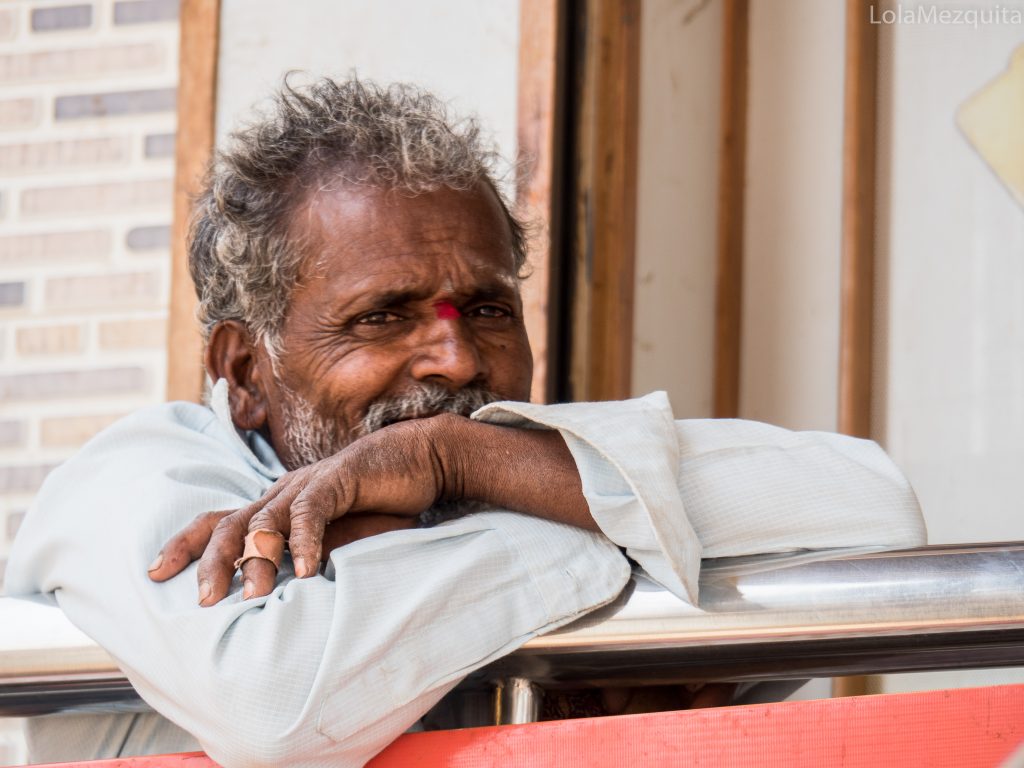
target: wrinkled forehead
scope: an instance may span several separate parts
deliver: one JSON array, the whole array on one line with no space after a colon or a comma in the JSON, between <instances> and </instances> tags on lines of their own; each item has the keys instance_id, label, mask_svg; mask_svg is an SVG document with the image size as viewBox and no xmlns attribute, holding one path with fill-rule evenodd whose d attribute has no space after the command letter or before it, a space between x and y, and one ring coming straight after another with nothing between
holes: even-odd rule
<instances>
[{"instance_id":1,"label":"wrinkled forehead","mask_svg":"<svg viewBox=\"0 0 1024 768\"><path fill-rule=\"evenodd\" d=\"M481 183L468 190L439 189L415 194L384 188L340 184L322 186L297 207L290 226L292 242L304 252L299 283L325 279L346 293L379 288L386 283L406 292L437 290L446 282L518 291L519 283L513 234L505 211L489 184Z\"/></svg>"}]
</instances>

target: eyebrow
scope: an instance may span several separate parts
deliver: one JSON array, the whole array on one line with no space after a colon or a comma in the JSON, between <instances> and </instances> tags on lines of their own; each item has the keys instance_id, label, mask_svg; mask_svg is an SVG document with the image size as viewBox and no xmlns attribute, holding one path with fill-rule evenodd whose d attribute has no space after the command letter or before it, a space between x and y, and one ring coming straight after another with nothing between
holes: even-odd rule
<instances>
[{"instance_id":1,"label":"eyebrow","mask_svg":"<svg viewBox=\"0 0 1024 768\"><path fill-rule=\"evenodd\" d=\"M435 292L432 288L425 288L417 286L405 286L358 294L337 307L335 311L338 315L346 315L355 310L360 310L365 307L396 307L431 298ZM515 297L516 291L514 285L500 280L493 280L476 286L470 291L455 291L455 295L462 299L481 300L507 300Z\"/></svg>"}]
</instances>

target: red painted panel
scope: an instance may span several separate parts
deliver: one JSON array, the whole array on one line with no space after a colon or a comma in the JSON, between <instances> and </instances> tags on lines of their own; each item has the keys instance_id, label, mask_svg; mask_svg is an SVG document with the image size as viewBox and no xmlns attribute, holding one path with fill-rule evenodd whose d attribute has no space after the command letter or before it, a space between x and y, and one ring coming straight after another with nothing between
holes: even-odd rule
<instances>
[{"instance_id":1,"label":"red painted panel","mask_svg":"<svg viewBox=\"0 0 1024 768\"><path fill-rule=\"evenodd\" d=\"M659 768L686 766L706 768L792 768L906 766L925 768L995 768L1024 740L1024 685L994 687L723 708L404 735L369 764L371 768ZM192 754L67 764L97 768L216 768L204 755Z\"/></svg>"}]
</instances>

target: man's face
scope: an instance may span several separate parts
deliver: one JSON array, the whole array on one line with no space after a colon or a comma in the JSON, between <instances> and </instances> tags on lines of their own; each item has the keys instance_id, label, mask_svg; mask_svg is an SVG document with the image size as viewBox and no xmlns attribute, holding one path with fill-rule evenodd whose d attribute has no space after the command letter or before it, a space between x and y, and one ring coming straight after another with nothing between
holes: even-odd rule
<instances>
[{"instance_id":1,"label":"man's face","mask_svg":"<svg viewBox=\"0 0 1024 768\"><path fill-rule=\"evenodd\" d=\"M292 232L303 244L305 258L280 337L281 354L276 374L265 370L270 406L268 425L273 446L287 466L294 467L333 452L359 436L365 422L379 426L389 418L430 415L440 409L468 410L490 399L528 400L532 365L514 266L510 231L493 192L484 185L469 193L443 190L412 197L384 190L343 186L319 192L293 219ZM446 395L463 394L454 404Z\"/></svg>"}]
</instances>

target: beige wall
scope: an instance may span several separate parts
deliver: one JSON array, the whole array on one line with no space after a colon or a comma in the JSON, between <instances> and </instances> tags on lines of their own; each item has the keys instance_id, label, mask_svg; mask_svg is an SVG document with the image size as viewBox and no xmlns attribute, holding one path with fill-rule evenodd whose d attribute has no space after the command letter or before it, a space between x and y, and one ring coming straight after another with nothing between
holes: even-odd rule
<instances>
[{"instance_id":1,"label":"beige wall","mask_svg":"<svg viewBox=\"0 0 1024 768\"><path fill-rule=\"evenodd\" d=\"M740 416L797 429L836 429L839 310L839 267L844 27L844 4L817 0L755 0L751 3L746 205L741 363Z\"/></svg>"},{"instance_id":2,"label":"beige wall","mask_svg":"<svg viewBox=\"0 0 1024 768\"><path fill-rule=\"evenodd\" d=\"M704 6L676 0L648 0L642 5L636 282L632 384L634 395L665 389L679 417L705 417L711 413L715 267L717 159L720 99L722 5L717 1Z\"/></svg>"},{"instance_id":3,"label":"beige wall","mask_svg":"<svg viewBox=\"0 0 1024 768\"><path fill-rule=\"evenodd\" d=\"M750 13L750 58L740 415L799 429L835 429L839 322L839 225L841 170L843 55L843 6L814 0L753 1ZM634 394L665 388L679 417L705 417L711 415L722 18L722 3L699 4L682 0L648 0L643 4L638 195L637 278L633 374Z\"/></svg>"},{"instance_id":4,"label":"beige wall","mask_svg":"<svg viewBox=\"0 0 1024 768\"><path fill-rule=\"evenodd\" d=\"M1007 69L1012 52L1024 43L1024 26L919 24L881 28L876 366L873 433L905 471L919 495L934 543L1023 539L1019 475L1024 464L1024 211L956 127L956 111L976 92ZM844 42L843 4L803 0L751 0L741 402L740 415L799 429L835 429L837 393ZM710 408L716 141L718 70L721 3L650 0L644 3L634 389L665 388L680 415L708 415ZM874 683L882 691L1024 680L1024 671L886 677ZM1020 1L1000 3L1004 9L1024 9ZM939 8L960 8L956 2L941 2Z\"/></svg>"}]
</instances>

